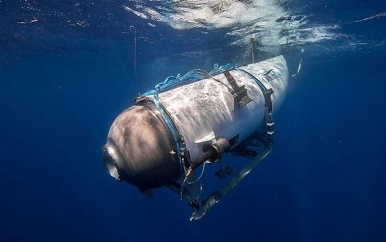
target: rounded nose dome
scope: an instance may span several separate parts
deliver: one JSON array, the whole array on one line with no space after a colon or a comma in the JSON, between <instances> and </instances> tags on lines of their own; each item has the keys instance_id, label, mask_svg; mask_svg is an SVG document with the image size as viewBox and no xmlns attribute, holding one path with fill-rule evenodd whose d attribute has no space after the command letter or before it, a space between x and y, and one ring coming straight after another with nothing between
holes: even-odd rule
<instances>
[{"instance_id":1,"label":"rounded nose dome","mask_svg":"<svg viewBox=\"0 0 386 242\"><path fill-rule=\"evenodd\" d=\"M173 138L169 130L158 113L157 109L150 106L137 105L125 110L119 115L113 123L109 131L106 145L104 147L103 161L107 171L113 177L118 180L124 180L133 185L143 189L147 189L160 187L169 184L179 178L181 174L179 160L175 151L175 146Z\"/></svg>"}]
</instances>

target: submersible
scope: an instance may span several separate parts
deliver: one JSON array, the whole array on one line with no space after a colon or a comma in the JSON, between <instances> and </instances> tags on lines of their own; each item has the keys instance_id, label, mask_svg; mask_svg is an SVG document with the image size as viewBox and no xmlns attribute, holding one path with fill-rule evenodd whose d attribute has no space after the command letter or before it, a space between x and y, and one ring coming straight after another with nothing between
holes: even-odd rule
<instances>
[{"instance_id":1,"label":"submersible","mask_svg":"<svg viewBox=\"0 0 386 242\"><path fill-rule=\"evenodd\" d=\"M186 199L193 210L192 219L199 219L259 163L272 149L274 129L273 114L280 105L285 95L288 81L288 69L284 56L278 56L270 59L240 67L224 66L209 72L194 70L183 76L171 77L156 85L155 89L135 98L135 104L122 112L111 125L103 152L103 161L108 173L118 181L124 181L147 193L152 189L167 186ZM248 157L249 161L224 184L216 189L206 198L201 198L201 188L197 183L197 168L209 163L216 163L226 153ZM216 175L221 178L232 173L221 170ZM260 150L256 152L256 142L260 144Z\"/></svg>"}]
</instances>

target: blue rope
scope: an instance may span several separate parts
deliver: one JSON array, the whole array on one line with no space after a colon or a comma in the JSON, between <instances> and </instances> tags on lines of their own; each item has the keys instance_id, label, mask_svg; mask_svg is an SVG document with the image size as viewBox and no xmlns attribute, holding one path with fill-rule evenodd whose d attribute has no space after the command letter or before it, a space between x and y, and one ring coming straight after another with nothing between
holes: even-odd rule
<instances>
[{"instance_id":1,"label":"blue rope","mask_svg":"<svg viewBox=\"0 0 386 242\"><path fill-rule=\"evenodd\" d=\"M226 70L230 70L233 69L233 65L229 63L223 66L218 66L218 64L214 64L214 70L208 73L208 72L201 70L192 70L182 76L179 74L176 76L170 76L166 78L163 82L159 83L155 86L155 90L159 93L166 91L185 84L191 83L220 74ZM142 94L145 96L147 95L151 95L152 90Z\"/></svg>"},{"instance_id":2,"label":"blue rope","mask_svg":"<svg viewBox=\"0 0 386 242\"><path fill-rule=\"evenodd\" d=\"M170 76L167 78L162 82L156 85L155 88L156 91L161 92L172 89L183 84L191 83L196 81L204 79L204 76L194 72L188 72L188 73L182 76L178 75L176 77L172 76Z\"/></svg>"},{"instance_id":3,"label":"blue rope","mask_svg":"<svg viewBox=\"0 0 386 242\"><path fill-rule=\"evenodd\" d=\"M229 71L233 69L235 67L231 64L229 63L227 64L222 66L218 66L218 64L215 64L214 67L214 71L213 69L210 73L211 76L214 76L220 74L225 71Z\"/></svg>"}]
</instances>

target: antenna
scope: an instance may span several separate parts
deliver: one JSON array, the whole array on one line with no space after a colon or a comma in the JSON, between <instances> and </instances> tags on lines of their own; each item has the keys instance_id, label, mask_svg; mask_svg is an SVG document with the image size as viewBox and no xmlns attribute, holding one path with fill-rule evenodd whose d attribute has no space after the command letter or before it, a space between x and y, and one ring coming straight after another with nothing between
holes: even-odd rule
<instances>
[{"instance_id":1,"label":"antenna","mask_svg":"<svg viewBox=\"0 0 386 242\"><path fill-rule=\"evenodd\" d=\"M255 35L254 33L250 39L251 47L252 59L252 63L255 63L254 50Z\"/></svg>"},{"instance_id":2,"label":"antenna","mask_svg":"<svg viewBox=\"0 0 386 242\"><path fill-rule=\"evenodd\" d=\"M140 95L138 82L137 73L137 32L135 27L134 26L130 26L134 29L134 71L135 79L138 95L139 97Z\"/></svg>"}]
</instances>

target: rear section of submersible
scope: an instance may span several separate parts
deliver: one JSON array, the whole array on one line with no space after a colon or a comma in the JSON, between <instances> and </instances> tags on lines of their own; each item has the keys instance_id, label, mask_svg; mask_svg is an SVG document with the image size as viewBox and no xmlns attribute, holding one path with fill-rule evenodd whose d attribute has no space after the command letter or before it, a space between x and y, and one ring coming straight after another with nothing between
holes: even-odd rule
<instances>
[{"instance_id":1,"label":"rear section of submersible","mask_svg":"<svg viewBox=\"0 0 386 242\"><path fill-rule=\"evenodd\" d=\"M192 219L199 219L247 174L270 152L273 140L273 112L277 109L284 98L288 81L288 70L284 56L279 56L274 58L237 68L225 67L218 68L209 73L198 70L192 71L181 77L167 79L142 96L135 99L135 105L125 110L115 119L109 131L106 144L103 148L103 160L108 173L118 181L125 181L143 191L160 187L167 186L186 198L193 209ZM245 155L246 144L249 139L256 139L264 145L265 151L257 153L252 153L251 161L225 184L213 192L208 198L201 200L199 188L194 184L196 168L207 162L216 162L227 152Z\"/></svg>"}]
</instances>

